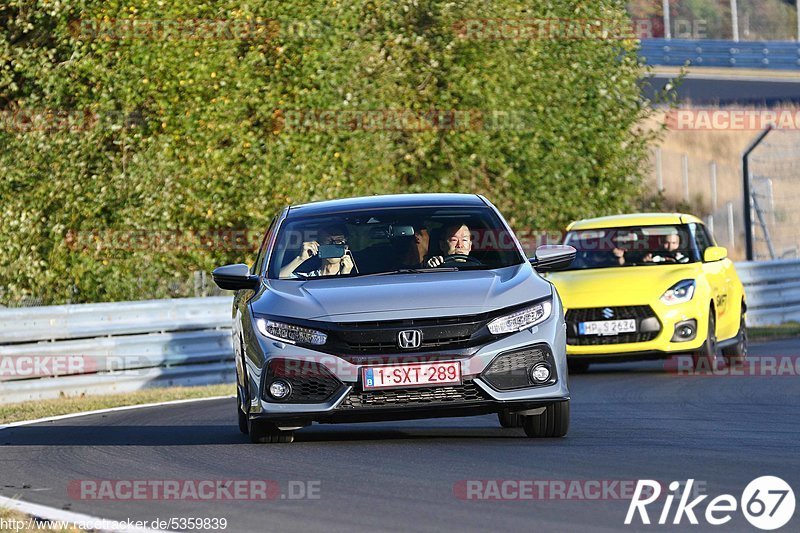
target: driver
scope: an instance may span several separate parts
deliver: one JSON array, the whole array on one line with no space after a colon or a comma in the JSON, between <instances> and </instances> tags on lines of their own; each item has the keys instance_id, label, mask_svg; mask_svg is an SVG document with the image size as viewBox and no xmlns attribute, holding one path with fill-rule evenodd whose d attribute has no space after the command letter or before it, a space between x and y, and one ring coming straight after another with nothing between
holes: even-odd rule
<instances>
[{"instance_id":1,"label":"driver","mask_svg":"<svg viewBox=\"0 0 800 533\"><path fill-rule=\"evenodd\" d=\"M319 240L303 242L300 254L281 269L280 278L316 277L349 274L353 268L354 262L350 251L347 247L346 228L340 225L336 225L319 231ZM319 268L306 273L299 273L295 271L304 263L314 257L318 256L320 244L327 245L345 245L345 255L341 257L321 259L321 264Z\"/></svg>"},{"instance_id":2,"label":"driver","mask_svg":"<svg viewBox=\"0 0 800 533\"><path fill-rule=\"evenodd\" d=\"M642 261L649 262L685 263L689 261L689 257L679 251L681 239L677 231L670 234L662 236L660 240L660 244L661 250L652 253L648 253Z\"/></svg>"},{"instance_id":3,"label":"driver","mask_svg":"<svg viewBox=\"0 0 800 533\"><path fill-rule=\"evenodd\" d=\"M448 256L459 255L469 255L472 248L472 237L467 224L457 223L445 227L442 234L442 239L439 243L440 249L444 253L444 257L440 255L434 256L429 259L426 264L430 267L436 267L442 265L448 258ZM455 258L450 261L461 262L467 262L462 258Z\"/></svg>"}]
</instances>

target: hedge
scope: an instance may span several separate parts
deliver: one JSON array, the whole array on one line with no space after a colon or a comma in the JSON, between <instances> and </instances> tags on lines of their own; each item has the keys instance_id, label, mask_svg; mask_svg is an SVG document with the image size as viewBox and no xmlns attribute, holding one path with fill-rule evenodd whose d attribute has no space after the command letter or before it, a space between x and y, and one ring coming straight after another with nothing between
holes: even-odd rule
<instances>
[{"instance_id":1,"label":"hedge","mask_svg":"<svg viewBox=\"0 0 800 533\"><path fill-rule=\"evenodd\" d=\"M397 192L450 191L483 193L496 203L515 228L557 229L577 218L621 212L639 195L651 136L637 127L651 110L638 89L644 68L636 56L638 43L621 30L630 24L621 1L463 1L228 1L193 3L81 0L11 0L0 7L0 302L9 305L31 296L44 303L107 301L179 296L191 290L184 281L195 271L207 271L222 263L252 261L258 235L283 205L333 198ZM231 246L201 242L227 232L248 232L243 245Z\"/></svg>"}]
</instances>

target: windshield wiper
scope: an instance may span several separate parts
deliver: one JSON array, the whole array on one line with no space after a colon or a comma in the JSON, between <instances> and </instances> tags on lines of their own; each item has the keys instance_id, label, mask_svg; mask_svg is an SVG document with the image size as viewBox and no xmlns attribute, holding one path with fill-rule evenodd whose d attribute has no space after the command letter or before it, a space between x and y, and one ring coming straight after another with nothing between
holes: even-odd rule
<instances>
[{"instance_id":1,"label":"windshield wiper","mask_svg":"<svg viewBox=\"0 0 800 533\"><path fill-rule=\"evenodd\" d=\"M407 268L390 271L359 275L358 277L380 276L384 275L403 274L412 274L434 272L452 272L459 271L459 267L427 267L425 268Z\"/></svg>"}]
</instances>

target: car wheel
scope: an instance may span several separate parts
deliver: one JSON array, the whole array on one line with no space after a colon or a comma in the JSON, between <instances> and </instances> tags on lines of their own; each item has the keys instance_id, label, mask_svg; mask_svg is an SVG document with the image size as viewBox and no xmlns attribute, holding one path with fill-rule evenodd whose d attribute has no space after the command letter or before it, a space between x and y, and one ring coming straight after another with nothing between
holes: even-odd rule
<instances>
[{"instance_id":1,"label":"car wheel","mask_svg":"<svg viewBox=\"0 0 800 533\"><path fill-rule=\"evenodd\" d=\"M735 345L728 347L722 349L722 353L728 366L740 365L744 363L747 357L747 348L748 340L744 313L741 313L739 332L737 333L738 341Z\"/></svg>"},{"instance_id":2,"label":"car wheel","mask_svg":"<svg viewBox=\"0 0 800 533\"><path fill-rule=\"evenodd\" d=\"M248 425L249 435L252 443L291 443L294 439L294 431L281 431L274 423L258 420L248 419Z\"/></svg>"},{"instance_id":3,"label":"car wheel","mask_svg":"<svg viewBox=\"0 0 800 533\"><path fill-rule=\"evenodd\" d=\"M498 417L500 425L504 428L517 428L522 426L522 415L517 414L504 411L499 413L498 412Z\"/></svg>"},{"instance_id":4,"label":"car wheel","mask_svg":"<svg viewBox=\"0 0 800 533\"><path fill-rule=\"evenodd\" d=\"M244 411L244 405L241 397L241 393L240 389L237 384L237 411L238 425L240 432L247 435L249 431L248 426L248 419L247 415Z\"/></svg>"},{"instance_id":5,"label":"car wheel","mask_svg":"<svg viewBox=\"0 0 800 533\"><path fill-rule=\"evenodd\" d=\"M591 364L585 361L573 360L568 359L567 364L568 362L568 370L570 374L581 374L587 372L589 365Z\"/></svg>"},{"instance_id":6,"label":"car wheel","mask_svg":"<svg viewBox=\"0 0 800 533\"><path fill-rule=\"evenodd\" d=\"M545 438L562 437L567 434L569 427L570 411L569 400L554 403L546 407L544 412L539 415L527 416L522 416L522 426L527 436L534 438Z\"/></svg>"},{"instance_id":7,"label":"car wheel","mask_svg":"<svg viewBox=\"0 0 800 533\"><path fill-rule=\"evenodd\" d=\"M717 346L716 334L715 317L713 307L709 311L708 331L706 340L697 351L692 354L693 363L695 370L713 371L715 367Z\"/></svg>"}]
</instances>

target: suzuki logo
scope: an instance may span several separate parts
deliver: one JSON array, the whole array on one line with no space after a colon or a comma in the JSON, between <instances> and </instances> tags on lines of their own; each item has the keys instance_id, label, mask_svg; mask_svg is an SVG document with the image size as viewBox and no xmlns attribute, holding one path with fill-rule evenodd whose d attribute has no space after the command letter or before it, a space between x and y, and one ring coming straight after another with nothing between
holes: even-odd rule
<instances>
[{"instance_id":1,"label":"suzuki logo","mask_svg":"<svg viewBox=\"0 0 800 533\"><path fill-rule=\"evenodd\" d=\"M398 337L398 344L400 348L406 349L417 348L421 345L422 339L422 332L419 330L405 330L399 332Z\"/></svg>"},{"instance_id":2,"label":"suzuki logo","mask_svg":"<svg viewBox=\"0 0 800 533\"><path fill-rule=\"evenodd\" d=\"M614 310L610 308L605 308L602 310L602 314L606 319L610 319L614 317Z\"/></svg>"}]
</instances>

